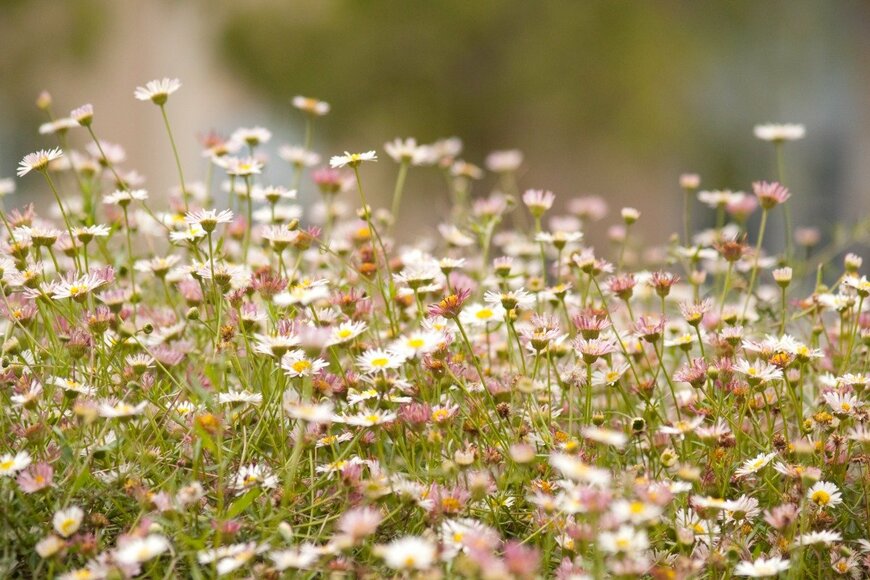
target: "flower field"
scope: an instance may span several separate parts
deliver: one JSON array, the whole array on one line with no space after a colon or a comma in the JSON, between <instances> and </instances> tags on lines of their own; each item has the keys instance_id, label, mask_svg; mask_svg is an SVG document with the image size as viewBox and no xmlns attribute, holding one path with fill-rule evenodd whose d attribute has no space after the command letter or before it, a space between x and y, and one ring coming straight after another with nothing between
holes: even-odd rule
<instances>
[{"instance_id":1,"label":"flower field","mask_svg":"<svg viewBox=\"0 0 870 580\"><path fill-rule=\"evenodd\" d=\"M162 79L135 89L129 114L149 118L166 130L165 168L179 183L169 195L149 192L120 145L102 141L99 111L87 104L61 116L47 92L36 103L47 119L39 131L52 145L22 158L17 178L43 190L51 204L32 204L14 193L19 180L3 179L0 382L4 409L0 413L0 574L24 578L381 578L593 578L866 577L870 572L870 430L866 403L870 364L870 287L858 255L820 245L820 231L792 223L787 165L790 142L806 137L801 125L759 125L753 137L769 143L771 174L739 191L710 189L700 175L675 176L673 195L683 209L683 231L642 242L643 215L633 208L611 208L605 200L520 187L521 152L495 151L478 166L462 159L462 142L455 137L424 145L401 138L369 152L330 155L312 150L317 127L329 120L326 102L297 96L291 104L305 130L303 144L274 146L270 130L259 127L203 136L201 167L182 167L171 122L178 79ZM440 172L445 186L424 195L450 199L452 212L430 222L439 235L430 240L401 229L405 181L415 172ZM375 163L396 168L390 209L369 206L367 175ZM588 225L608 226L609 246L594 248L583 240ZM290 164L290 183L270 182L272 163ZM870 230L865 219L851 233L859 242Z\"/></svg>"}]
</instances>

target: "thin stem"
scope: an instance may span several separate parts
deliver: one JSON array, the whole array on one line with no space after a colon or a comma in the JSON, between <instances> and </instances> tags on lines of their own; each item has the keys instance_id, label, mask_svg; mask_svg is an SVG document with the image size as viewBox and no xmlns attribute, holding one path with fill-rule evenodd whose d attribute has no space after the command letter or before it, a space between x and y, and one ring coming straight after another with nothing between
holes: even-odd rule
<instances>
[{"instance_id":1,"label":"thin stem","mask_svg":"<svg viewBox=\"0 0 870 580\"><path fill-rule=\"evenodd\" d=\"M745 319L749 303L752 296L757 275L762 245L766 227L768 210L763 208L761 222L759 230L759 235L756 246L754 260L749 285L747 289L747 294L741 318Z\"/></svg>"},{"instance_id":2,"label":"thin stem","mask_svg":"<svg viewBox=\"0 0 870 580\"><path fill-rule=\"evenodd\" d=\"M171 129L167 113L166 114L165 105L160 105L161 112L167 132L175 160L180 181L182 197L185 211L188 211L188 203L187 199L188 195L183 173L182 167L173 135Z\"/></svg>"},{"instance_id":3,"label":"thin stem","mask_svg":"<svg viewBox=\"0 0 870 580\"><path fill-rule=\"evenodd\" d=\"M404 187L410 161L402 160L399 169L393 195L391 210L393 221L393 225L398 222L400 206L401 204Z\"/></svg>"}]
</instances>

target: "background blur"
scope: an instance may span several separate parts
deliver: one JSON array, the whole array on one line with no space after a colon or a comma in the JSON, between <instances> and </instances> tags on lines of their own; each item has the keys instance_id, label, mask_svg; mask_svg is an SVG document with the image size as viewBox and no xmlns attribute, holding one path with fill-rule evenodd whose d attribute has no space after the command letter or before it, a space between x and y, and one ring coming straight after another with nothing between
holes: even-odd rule
<instances>
[{"instance_id":1,"label":"background blur","mask_svg":"<svg viewBox=\"0 0 870 580\"><path fill-rule=\"evenodd\" d=\"M681 228L679 173L690 171L702 175L702 189L749 189L752 180L776 177L772 146L754 139L751 128L759 122L797 122L807 125L807 139L786 146L786 180L794 193L795 224L811 223L825 229L838 220L853 221L870 212L870 2L856 0L720 1L624 1L366 0L220 1L190 0L0 0L0 177L12 175L23 154L56 142L35 132L43 119L32 103L42 88L51 91L58 115L89 101L96 109L95 129L102 138L125 145L131 166L147 176L146 187L157 197L175 182L175 170L157 108L134 100L133 88L155 77L179 77L184 85L167 106L187 172L200 178L205 169L196 136L212 128L227 133L239 126L265 125L275 132L270 148L302 141L301 116L288 105L295 93L317 97L332 103L334 112L316 124L315 148L323 154L378 149L391 138L413 136L424 142L457 134L465 141L464 159L480 164L491 149L520 148L526 155L520 186L552 189L562 198L593 192L607 197L615 214L620 205L634 205L644 213L641 223L664 236ZM432 228L447 213L442 181L433 170L411 171L403 216ZM396 168L383 154L381 162L365 171L386 206ZM24 179L8 207L44 193L39 179ZM476 189L484 193L495 181L486 181ZM271 182L289 176L277 170Z\"/></svg>"}]
</instances>

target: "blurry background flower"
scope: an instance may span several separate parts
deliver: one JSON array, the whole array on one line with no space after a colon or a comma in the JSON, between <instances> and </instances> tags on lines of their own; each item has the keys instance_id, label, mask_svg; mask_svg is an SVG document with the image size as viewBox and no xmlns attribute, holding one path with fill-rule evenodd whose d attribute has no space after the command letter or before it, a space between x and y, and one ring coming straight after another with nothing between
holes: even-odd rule
<instances>
[{"instance_id":1,"label":"blurry background flower","mask_svg":"<svg viewBox=\"0 0 870 580\"><path fill-rule=\"evenodd\" d=\"M0 177L12 176L17 159L34 148L37 127L47 119L32 105L40 90L50 90L58 116L87 100L99 113L95 122L104 138L127 147L131 167L150 177L147 186L158 198L176 183L162 125L135 105L133 90L151 78L180 78L186 88L169 101L185 171L200 179L206 168L195 138L215 129L228 137L237 127L267 126L275 135L264 151L304 142L305 115L292 108L293 95L311 95L332 105L328 117L317 120L313 148L326 156L345 150L366 151L400 136L414 136L420 144L455 134L465 139L464 159L481 166L493 150L521 149L520 186L553 189L562 204L578 193L605 194L613 208L632 204L644 214L639 229L669 224L672 231L680 230L680 173L699 173L703 189L747 189L753 180L776 179L772 145L753 137L756 124L793 122L806 125L806 138L786 145L786 172L796 223L847 221L870 210L870 199L861 185L870 182L870 116L870 33L870 4L854 0L835 3L807 0L759 4L747 0L701 5L683 0L660 3L564 2L549 3L445 1L411 6L399 0L322 0L229 2L196 0L158 0L143 3L100 0L0 0L0 79ZM441 174L420 168L409 175L403 219L433 230L432 209L448 208ZM366 172L384 193L369 202L386 208L396 167L380 163ZM270 182L291 184L292 168L276 162L268 168ZM299 198L305 204L317 198L316 187L303 181ZM19 185L22 192L45 192L36 179ZM475 188L480 194L499 183L495 175ZM56 146L52 135L40 137L38 147ZM76 128L70 134L79 149L85 139ZM697 211L696 220L712 221L712 212ZM600 241L605 229L591 231L590 242ZM781 243L782 235L771 234L772 243Z\"/></svg>"}]
</instances>

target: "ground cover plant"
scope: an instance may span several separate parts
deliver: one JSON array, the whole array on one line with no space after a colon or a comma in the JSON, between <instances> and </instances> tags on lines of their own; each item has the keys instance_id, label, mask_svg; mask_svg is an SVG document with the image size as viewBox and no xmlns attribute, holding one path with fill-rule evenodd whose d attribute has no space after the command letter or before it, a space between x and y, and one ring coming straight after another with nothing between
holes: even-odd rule
<instances>
[{"instance_id":1,"label":"ground cover plant","mask_svg":"<svg viewBox=\"0 0 870 580\"><path fill-rule=\"evenodd\" d=\"M170 121L178 80L162 79L136 89L132 112L165 125L167 170L177 173L178 186L167 199L148 192L120 146L100 140L99 112L87 104L59 117L48 93L36 102L48 119L39 131L58 144L23 157L17 177L39 182L56 202L43 207L6 195L0 248L2 337L0 437L0 554L4 573L14 577L106 578L147 577L287 577L684 578L865 576L870 568L867 406L870 287L858 255L820 246L818 230L792 227L786 177L789 142L805 136L799 125L760 125L754 137L769 142L774 180L746 184L747 192L713 190L697 175L683 174L673 188L684 208L684 231L642 246L634 225L644 218L633 208L608 208L605 200L520 188L517 177L524 158L518 150L493 152L481 168L461 159L462 142L454 137L426 145L400 138L378 150L323 157L312 149L313 132L330 110L326 102L297 96L292 102L307 127L302 145L274 148L269 130L259 127L203 137L202 182L179 163ZM402 196L409 172L439 171L452 203L435 239L401 235ZM367 205L366 173L374 163L395 163L396 179L390 211ZM611 223L608 248L584 245L584 228L603 219ZM269 163L289 163L294 171L291 183L270 183ZM786 233L781 254L764 251L774 219ZM716 226L695 232L690 224L705 211ZM864 221L842 243L868 234ZM16 181L6 179L0 191L13 195Z\"/></svg>"}]
</instances>

